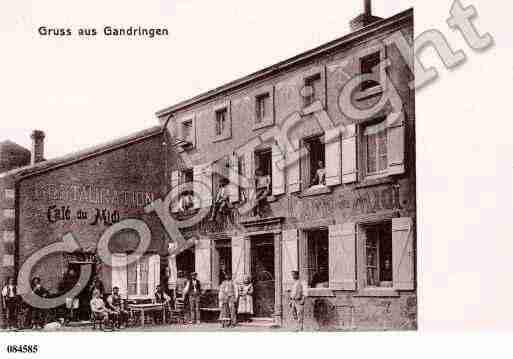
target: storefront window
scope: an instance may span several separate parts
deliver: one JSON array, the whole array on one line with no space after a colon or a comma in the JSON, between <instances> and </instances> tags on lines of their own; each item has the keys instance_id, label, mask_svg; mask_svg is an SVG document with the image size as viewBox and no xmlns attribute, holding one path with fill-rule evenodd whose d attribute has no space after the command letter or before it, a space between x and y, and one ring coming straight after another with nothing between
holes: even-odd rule
<instances>
[{"instance_id":1,"label":"storefront window","mask_svg":"<svg viewBox=\"0 0 513 359\"><path fill-rule=\"evenodd\" d=\"M382 224L370 226L365 229L366 233L365 251L366 275L366 285L370 287L392 287L392 239L391 226L390 222L385 224Z\"/></svg>"}]
</instances>

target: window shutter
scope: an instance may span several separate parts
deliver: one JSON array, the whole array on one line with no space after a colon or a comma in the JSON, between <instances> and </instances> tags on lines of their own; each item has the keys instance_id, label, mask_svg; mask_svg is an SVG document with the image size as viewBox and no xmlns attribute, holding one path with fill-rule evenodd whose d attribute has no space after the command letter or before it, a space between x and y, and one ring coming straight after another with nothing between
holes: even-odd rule
<instances>
[{"instance_id":1,"label":"window shutter","mask_svg":"<svg viewBox=\"0 0 513 359\"><path fill-rule=\"evenodd\" d=\"M301 182L300 173L300 163L301 159L297 156L289 155L288 158L293 159L291 163L287 163L287 168L288 192L293 193L299 192L301 189L300 180ZM297 139L292 140L293 148L288 150L290 154L300 150L300 141Z\"/></svg>"},{"instance_id":2,"label":"window shutter","mask_svg":"<svg viewBox=\"0 0 513 359\"><path fill-rule=\"evenodd\" d=\"M355 223L346 223L329 226L329 287L333 289L346 290L356 290L356 240Z\"/></svg>"},{"instance_id":3,"label":"window shutter","mask_svg":"<svg viewBox=\"0 0 513 359\"><path fill-rule=\"evenodd\" d=\"M244 236L236 236L231 238L232 266L232 277L233 281L237 283L241 283L245 273L244 258Z\"/></svg>"},{"instance_id":4,"label":"window shutter","mask_svg":"<svg viewBox=\"0 0 513 359\"><path fill-rule=\"evenodd\" d=\"M290 230L286 230L282 232L282 270L283 290L286 291L291 289L293 282L291 272L298 269L298 229L292 229Z\"/></svg>"},{"instance_id":5,"label":"window shutter","mask_svg":"<svg viewBox=\"0 0 513 359\"><path fill-rule=\"evenodd\" d=\"M210 207L212 203L212 163L202 164L203 165L194 166L193 171L193 184L195 195L194 202L195 200L195 208L204 207ZM196 198L199 196L201 198Z\"/></svg>"},{"instance_id":6,"label":"window shutter","mask_svg":"<svg viewBox=\"0 0 513 359\"><path fill-rule=\"evenodd\" d=\"M128 282L127 273L127 254L112 254L112 265L111 269L112 279L112 287L116 286L119 287L119 292L122 298L127 298L127 286Z\"/></svg>"},{"instance_id":7,"label":"window shutter","mask_svg":"<svg viewBox=\"0 0 513 359\"><path fill-rule=\"evenodd\" d=\"M414 290L414 252L413 241L413 223L412 218L406 217L408 218L396 218L392 219L392 248L393 284L395 290Z\"/></svg>"},{"instance_id":8,"label":"window shutter","mask_svg":"<svg viewBox=\"0 0 513 359\"><path fill-rule=\"evenodd\" d=\"M180 182L180 171L172 171L171 176L171 188L173 189L179 186ZM175 213L179 211L178 207L179 203L178 201L179 197L176 197L173 201L172 206L171 204L172 212Z\"/></svg>"},{"instance_id":9,"label":"window shutter","mask_svg":"<svg viewBox=\"0 0 513 359\"><path fill-rule=\"evenodd\" d=\"M235 155L230 155L230 163L229 182L230 180L229 189L230 203L235 203L239 202L239 158Z\"/></svg>"},{"instance_id":10,"label":"window shutter","mask_svg":"<svg viewBox=\"0 0 513 359\"><path fill-rule=\"evenodd\" d=\"M326 186L335 186L341 184L341 174L342 170L341 165L341 144L340 133L338 128L327 131L324 137L325 145L325 158L326 180Z\"/></svg>"},{"instance_id":11,"label":"window shutter","mask_svg":"<svg viewBox=\"0 0 513 359\"><path fill-rule=\"evenodd\" d=\"M405 124L404 113L398 114L390 114L387 119L387 145L388 167L388 174L391 175L401 174L405 172Z\"/></svg>"},{"instance_id":12,"label":"window shutter","mask_svg":"<svg viewBox=\"0 0 513 359\"><path fill-rule=\"evenodd\" d=\"M211 287L211 249L211 239L202 239L196 242L195 251L195 267L198 274L198 278L202 285L202 287L207 289Z\"/></svg>"},{"instance_id":13,"label":"window shutter","mask_svg":"<svg viewBox=\"0 0 513 359\"><path fill-rule=\"evenodd\" d=\"M273 144L272 147L272 195L280 195L285 193L285 173L284 168L279 169L278 163L285 159L281 149L277 144Z\"/></svg>"},{"instance_id":14,"label":"window shutter","mask_svg":"<svg viewBox=\"0 0 513 359\"><path fill-rule=\"evenodd\" d=\"M356 124L346 125L342 140L342 182L345 184L352 183L357 181L357 153L356 130Z\"/></svg>"},{"instance_id":15,"label":"window shutter","mask_svg":"<svg viewBox=\"0 0 513 359\"><path fill-rule=\"evenodd\" d=\"M161 284L160 283L160 256L157 254L149 257L148 274L148 287L149 285L148 295L152 297L156 289L157 285Z\"/></svg>"},{"instance_id":16,"label":"window shutter","mask_svg":"<svg viewBox=\"0 0 513 359\"><path fill-rule=\"evenodd\" d=\"M245 171L244 175L247 181L247 185L244 189L246 194L246 200L250 201L254 200L255 192L254 194L255 188L255 184L254 177L255 179L254 170L255 172L254 153L251 151L249 151L244 154L244 163Z\"/></svg>"},{"instance_id":17,"label":"window shutter","mask_svg":"<svg viewBox=\"0 0 513 359\"><path fill-rule=\"evenodd\" d=\"M174 254L173 256L169 256L168 261L169 275L168 282L168 286L172 288L176 288L177 276L177 268L176 257Z\"/></svg>"}]
</instances>

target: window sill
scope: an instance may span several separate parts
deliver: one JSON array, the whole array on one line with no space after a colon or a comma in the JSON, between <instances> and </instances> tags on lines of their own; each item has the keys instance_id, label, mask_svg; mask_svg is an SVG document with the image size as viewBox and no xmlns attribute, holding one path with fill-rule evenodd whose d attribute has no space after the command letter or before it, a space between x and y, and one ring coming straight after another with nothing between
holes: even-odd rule
<instances>
[{"instance_id":1,"label":"window sill","mask_svg":"<svg viewBox=\"0 0 513 359\"><path fill-rule=\"evenodd\" d=\"M334 291L328 288L308 288L307 291L307 296L310 297L335 297Z\"/></svg>"},{"instance_id":2,"label":"window sill","mask_svg":"<svg viewBox=\"0 0 513 359\"><path fill-rule=\"evenodd\" d=\"M363 188L376 186L386 184L390 184L394 182L389 176L385 174L379 177L368 177L364 179L361 183L357 184L356 188Z\"/></svg>"},{"instance_id":3,"label":"window sill","mask_svg":"<svg viewBox=\"0 0 513 359\"><path fill-rule=\"evenodd\" d=\"M332 190L330 187L323 185L316 185L307 189L300 194L300 197L309 197L316 196L324 194L328 194L332 192Z\"/></svg>"},{"instance_id":4,"label":"window sill","mask_svg":"<svg viewBox=\"0 0 513 359\"><path fill-rule=\"evenodd\" d=\"M213 143L220 142L231 139L231 136L229 135L221 135L214 137L214 139L212 141Z\"/></svg>"},{"instance_id":5,"label":"window sill","mask_svg":"<svg viewBox=\"0 0 513 359\"><path fill-rule=\"evenodd\" d=\"M380 287L370 288L371 287L363 289L353 296L358 297L400 297L399 293L397 291L392 288L378 288Z\"/></svg>"},{"instance_id":6,"label":"window sill","mask_svg":"<svg viewBox=\"0 0 513 359\"><path fill-rule=\"evenodd\" d=\"M273 126L274 124L274 123L273 119L265 119L258 123L256 123L254 124L252 130L253 128L253 131L261 129L267 127Z\"/></svg>"},{"instance_id":7,"label":"window sill","mask_svg":"<svg viewBox=\"0 0 513 359\"><path fill-rule=\"evenodd\" d=\"M269 203L276 202L278 200L276 196L272 195L268 196L267 195L266 201Z\"/></svg>"},{"instance_id":8,"label":"window sill","mask_svg":"<svg viewBox=\"0 0 513 359\"><path fill-rule=\"evenodd\" d=\"M374 96L379 95L383 93L383 88L381 85L377 85L363 91L359 91L355 96L355 100L360 101L367 99Z\"/></svg>"}]
</instances>

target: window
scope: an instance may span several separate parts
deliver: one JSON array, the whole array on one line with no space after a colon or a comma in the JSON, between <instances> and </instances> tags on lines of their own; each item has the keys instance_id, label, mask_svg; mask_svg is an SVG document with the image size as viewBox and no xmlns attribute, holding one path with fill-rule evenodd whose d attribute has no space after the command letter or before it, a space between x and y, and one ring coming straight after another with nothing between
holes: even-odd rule
<instances>
[{"instance_id":1,"label":"window","mask_svg":"<svg viewBox=\"0 0 513 359\"><path fill-rule=\"evenodd\" d=\"M256 123L260 123L265 120L265 119L271 115L271 106L270 95L269 93L265 93L256 97Z\"/></svg>"},{"instance_id":2,"label":"window","mask_svg":"<svg viewBox=\"0 0 513 359\"><path fill-rule=\"evenodd\" d=\"M365 263L366 287L393 287L392 268L392 232L391 223L388 222L365 227Z\"/></svg>"},{"instance_id":3,"label":"window","mask_svg":"<svg viewBox=\"0 0 513 359\"><path fill-rule=\"evenodd\" d=\"M256 176L256 171L260 171L262 177L269 177L269 187L272 188L272 153L271 149L266 149L264 150L260 150L255 152L255 178Z\"/></svg>"},{"instance_id":4,"label":"window","mask_svg":"<svg viewBox=\"0 0 513 359\"><path fill-rule=\"evenodd\" d=\"M305 79L305 84L304 82L306 92L304 95L304 105L307 106L313 103L316 99L320 99L320 96L322 92L322 86L321 75L322 74L318 73Z\"/></svg>"},{"instance_id":5,"label":"window","mask_svg":"<svg viewBox=\"0 0 513 359\"><path fill-rule=\"evenodd\" d=\"M329 280L329 234L327 229L317 229L306 232L308 263L308 282L310 287L315 288L327 288Z\"/></svg>"},{"instance_id":6,"label":"window","mask_svg":"<svg viewBox=\"0 0 513 359\"><path fill-rule=\"evenodd\" d=\"M365 56L360 59L360 66L361 74L372 74L376 67L378 67L381 61L380 56L380 52L378 51L366 56ZM379 82L372 80L366 80L361 82L361 91L364 91L377 85L379 85ZM379 72L379 69L375 70Z\"/></svg>"},{"instance_id":7,"label":"window","mask_svg":"<svg viewBox=\"0 0 513 359\"><path fill-rule=\"evenodd\" d=\"M182 180L181 182L182 184L187 183L192 183L193 181L193 169L186 169L182 171Z\"/></svg>"},{"instance_id":8,"label":"window","mask_svg":"<svg viewBox=\"0 0 513 359\"><path fill-rule=\"evenodd\" d=\"M226 129L227 123L227 117L228 113L227 108L223 108L218 110L215 112L215 119L216 123L215 124L215 132L216 136L220 136L224 134Z\"/></svg>"},{"instance_id":9,"label":"window","mask_svg":"<svg viewBox=\"0 0 513 359\"><path fill-rule=\"evenodd\" d=\"M386 122L384 121L377 124L366 126L364 132L364 142L366 161L366 165L365 167L367 176L380 175L386 173L388 165L387 150L387 133Z\"/></svg>"},{"instance_id":10,"label":"window","mask_svg":"<svg viewBox=\"0 0 513 359\"><path fill-rule=\"evenodd\" d=\"M191 144L193 144L193 125L192 120L187 120L189 121L184 121L182 124L182 139L187 142Z\"/></svg>"},{"instance_id":11,"label":"window","mask_svg":"<svg viewBox=\"0 0 513 359\"><path fill-rule=\"evenodd\" d=\"M15 218L15 210L13 209L4 209L3 212L3 216L6 218Z\"/></svg>"},{"instance_id":12,"label":"window","mask_svg":"<svg viewBox=\"0 0 513 359\"><path fill-rule=\"evenodd\" d=\"M309 187L315 185L325 185L326 174L325 171L325 145L322 139L322 135L306 138L303 142L308 154L303 161L303 175L304 181Z\"/></svg>"},{"instance_id":13,"label":"window","mask_svg":"<svg viewBox=\"0 0 513 359\"><path fill-rule=\"evenodd\" d=\"M150 292L149 289L149 283L148 279L149 271L149 256L142 256L139 260L132 264L127 267L128 287L128 296L148 296Z\"/></svg>"}]
</instances>

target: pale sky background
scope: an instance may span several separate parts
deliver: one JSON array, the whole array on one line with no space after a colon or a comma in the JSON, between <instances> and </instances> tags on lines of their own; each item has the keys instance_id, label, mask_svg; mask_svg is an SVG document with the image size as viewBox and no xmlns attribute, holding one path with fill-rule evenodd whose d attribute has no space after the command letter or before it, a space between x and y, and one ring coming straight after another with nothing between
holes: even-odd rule
<instances>
[{"instance_id":1,"label":"pale sky background","mask_svg":"<svg viewBox=\"0 0 513 359\"><path fill-rule=\"evenodd\" d=\"M158 110L319 45L348 33L348 21L361 12L363 0L299 1L286 0L234 1L188 0L168 1L146 0L30 1L2 1L0 15L0 140L8 138L28 147L30 130L37 128L47 132L47 155L51 158L158 124L154 114ZM480 15L475 24L481 33L490 32L497 45L482 54L471 50L459 34L446 25L452 1L374 0L375 15L388 17L415 5L416 34L435 27L447 36L453 48L467 53L468 61L453 71L446 71L431 48L422 55L424 63L439 68L440 80L417 92L418 208L418 248L420 328L427 330L513 329L512 283L513 231L513 127L511 123L511 86L513 75L512 4L504 1L468 0L463 5L475 5ZM37 26L102 26L109 24L166 25L172 34L168 39L147 40L81 39L77 38L45 39L37 34Z\"/></svg>"}]
</instances>

